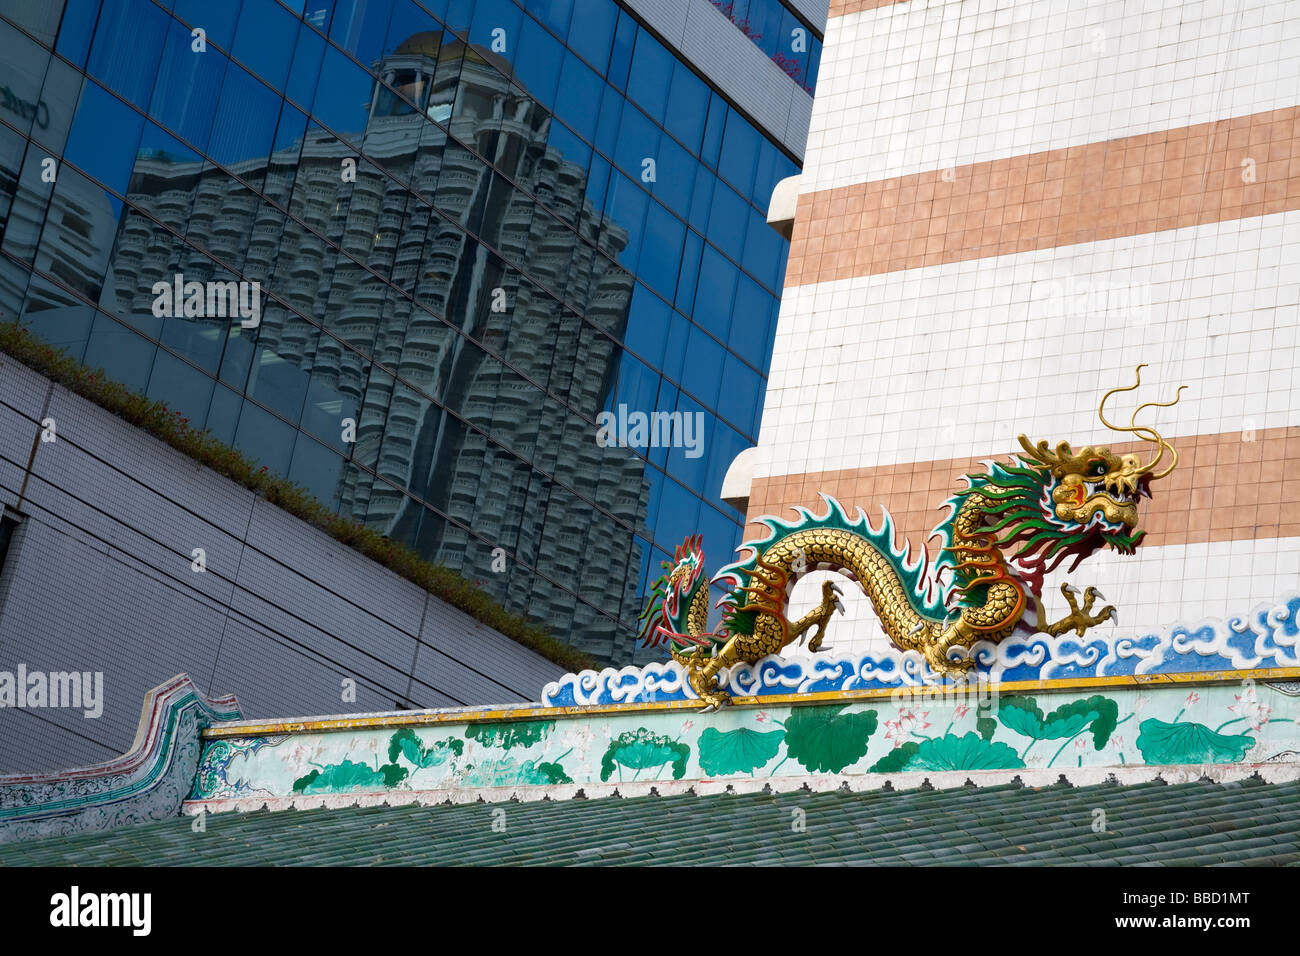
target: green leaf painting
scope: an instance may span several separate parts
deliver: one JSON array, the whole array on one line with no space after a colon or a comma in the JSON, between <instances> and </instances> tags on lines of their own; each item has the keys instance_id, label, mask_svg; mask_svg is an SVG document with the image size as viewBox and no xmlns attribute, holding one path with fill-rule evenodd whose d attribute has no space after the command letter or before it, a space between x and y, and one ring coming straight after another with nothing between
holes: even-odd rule
<instances>
[{"instance_id":1,"label":"green leaf painting","mask_svg":"<svg viewBox=\"0 0 1300 956\"><path fill-rule=\"evenodd\" d=\"M914 758L919 750L919 744L913 741L909 741L901 744L869 767L869 772L890 773L897 772L905 769Z\"/></svg>"},{"instance_id":2,"label":"green leaf painting","mask_svg":"<svg viewBox=\"0 0 1300 956\"><path fill-rule=\"evenodd\" d=\"M466 737L477 741L486 746L500 746L504 751L516 746L527 747L540 742L554 726L554 720L541 720L495 723L472 724L466 731Z\"/></svg>"},{"instance_id":3,"label":"green leaf painting","mask_svg":"<svg viewBox=\"0 0 1300 956\"><path fill-rule=\"evenodd\" d=\"M293 792L307 794L344 792L359 789L391 788L407 776L408 770L393 763L374 768L345 759L341 763L314 770L294 782Z\"/></svg>"},{"instance_id":4,"label":"green leaf painting","mask_svg":"<svg viewBox=\"0 0 1300 956\"><path fill-rule=\"evenodd\" d=\"M453 754L457 756L463 754L464 744L458 737L436 742L428 747L424 746L418 734L411 728L403 728L392 735L388 751L390 763L395 763L399 753L418 768L425 768L442 764Z\"/></svg>"},{"instance_id":5,"label":"green leaf painting","mask_svg":"<svg viewBox=\"0 0 1300 956\"><path fill-rule=\"evenodd\" d=\"M618 767L633 769L638 772L645 769L662 766L671 762L673 770L673 779L680 779L685 775L686 762L691 750L687 744L677 742L665 736L655 735L644 726L634 731L625 732L613 740L603 755L601 765L601 781L608 781Z\"/></svg>"},{"instance_id":6,"label":"green leaf painting","mask_svg":"<svg viewBox=\"0 0 1300 956\"><path fill-rule=\"evenodd\" d=\"M541 785L573 782L558 762L536 763L532 759L517 765L513 757L506 756L498 759L487 760L475 765L466 766L459 776L458 783L463 786L491 787L525 785Z\"/></svg>"},{"instance_id":7,"label":"green leaf painting","mask_svg":"<svg viewBox=\"0 0 1300 956\"><path fill-rule=\"evenodd\" d=\"M962 737L952 734L918 742L904 743L871 766L870 771L890 773L905 770L925 770L936 771L959 770L1017 769L1026 766L1014 750L1005 743L988 741L975 732L968 732Z\"/></svg>"},{"instance_id":8,"label":"green leaf painting","mask_svg":"<svg viewBox=\"0 0 1300 956\"><path fill-rule=\"evenodd\" d=\"M1033 697L1013 697L1000 701L998 709L998 718L1008 729L1034 740L1063 739L1072 737L1086 729L1091 728L1096 750L1102 750L1116 726L1119 708L1114 701L1099 694L1061 706L1045 716Z\"/></svg>"},{"instance_id":9,"label":"green leaf painting","mask_svg":"<svg viewBox=\"0 0 1300 956\"><path fill-rule=\"evenodd\" d=\"M852 713L841 713L847 705L795 707L785 724L788 755L809 770L838 773L864 756L867 750L870 738L877 728L877 714L874 710Z\"/></svg>"},{"instance_id":10,"label":"green leaf painting","mask_svg":"<svg viewBox=\"0 0 1300 956\"><path fill-rule=\"evenodd\" d=\"M544 778L543 782L552 784L573 783L573 779L568 775L559 762L542 762L533 767L529 773Z\"/></svg>"},{"instance_id":11,"label":"green leaf painting","mask_svg":"<svg viewBox=\"0 0 1300 956\"><path fill-rule=\"evenodd\" d=\"M698 741L699 764L705 773L714 776L738 773L751 773L765 764L775 756L785 735L783 731L761 732L746 728L721 733L715 727L707 727L701 734Z\"/></svg>"},{"instance_id":12,"label":"green leaf painting","mask_svg":"<svg viewBox=\"0 0 1300 956\"><path fill-rule=\"evenodd\" d=\"M1222 735L1202 724L1191 722L1167 723L1152 717L1141 723L1136 744L1148 765L1215 763L1239 762L1256 743L1250 735Z\"/></svg>"},{"instance_id":13,"label":"green leaf painting","mask_svg":"<svg viewBox=\"0 0 1300 956\"><path fill-rule=\"evenodd\" d=\"M996 730L997 724L996 720L991 717L978 717L976 721L976 729L980 736L985 740L991 740Z\"/></svg>"}]
</instances>

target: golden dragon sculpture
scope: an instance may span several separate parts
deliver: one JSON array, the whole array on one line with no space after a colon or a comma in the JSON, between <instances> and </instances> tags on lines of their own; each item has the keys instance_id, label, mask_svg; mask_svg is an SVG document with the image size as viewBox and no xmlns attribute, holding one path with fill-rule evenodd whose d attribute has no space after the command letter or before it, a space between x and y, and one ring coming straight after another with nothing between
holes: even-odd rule
<instances>
[{"instance_id":1,"label":"golden dragon sculpture","mask_svg":"<svg viewBox=\"0 0 1300 956\"><path fill-rule=\"evenodd\" d=\"M1139 498L1150 495L1150 484L1169 475L1179 462L1176 450L1151 427L1135 422L1143 409L1176 405L1184 385L1171 402L1145 402L1134 411L1128 426L1118 426L1106 419L1105 403L1114 394L1139 388L1142 364L1134 384L1106 391L1097 412L1103 424L1116 431L1136 435L1157 448L1151 461L1090 445L1076 452L1068 442L1032 444L1024 434L1018 438L1026 454L965 477L967 487L947 501L948 517L932 532L943 540L938 556L931 563L923 546L916 561L894 547L895 531L887 510L880 529L873 529L860 509L855 520L830 496L822 495L830 508L821 518L801 507L796 522L765 516L766 537L741 545L749 557L723 568L713 580L733 585L721 602L722 628L709 631L708 585L699 535L688 537L653 588L656 593L641 616L641 637L649 647L666 641L697 695L712 709L731 701L719 687L718 674L724 668L774 655L812 630L809 650L819 650L830 618L843 608L840 589L830 581L823 582L821 604L794 622L784 613L795 582L807 571L832 569L859 583L895 646L921 652L936 673L959 673L975 664L972 658L952 659L949 651L981 641L999 642L1019 627L1058 636L1072 629L1082 636L1087 628L1117 617L1113 605L1092 613L1100 592L1088 586L1079 602L1073 586L1060 585L1070 611L1055 623L1043 624L1042 588L1044 576L1072 557L1069 571L1104 546L1131 554L1146 533L1137 529Z\"/></svg>"}]
</instances>

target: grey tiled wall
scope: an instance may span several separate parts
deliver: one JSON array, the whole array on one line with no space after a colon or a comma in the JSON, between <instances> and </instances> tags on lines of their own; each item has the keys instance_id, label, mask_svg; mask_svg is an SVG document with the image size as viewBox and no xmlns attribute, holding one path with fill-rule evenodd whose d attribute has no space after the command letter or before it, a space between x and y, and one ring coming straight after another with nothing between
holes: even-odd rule
<instances>
[{"instance_id":1,"label":"grey tiled wall","mask_svg":"<svg viewBox=\"0 0 1300 956\"><path fill-rule=\"evenodd\" d=\"M87 720L79 710L0 708L0 772L69 768L108 759L131 748L146 690L183 671L208 693L236 693L246 716L263 718L536 700L562 669L122 421L0 354L0 502L23 515L0 576L0 671L103 671L105 704L102 717ZM57 441L32 447L43 412L56 421ZM200 547L206 551L207 572L192 571L191 552ZM356 702L342 701L342 679L356 680Z\"/></svg>"}]
</instances>

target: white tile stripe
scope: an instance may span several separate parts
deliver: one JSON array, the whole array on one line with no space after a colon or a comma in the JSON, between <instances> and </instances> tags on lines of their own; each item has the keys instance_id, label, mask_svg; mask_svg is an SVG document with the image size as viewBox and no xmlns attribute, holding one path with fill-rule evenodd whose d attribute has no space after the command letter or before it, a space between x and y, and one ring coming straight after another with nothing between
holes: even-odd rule
<instances>
[{"instance_id":1,"label":"white tile stripe","mask_svg":"<svg viewBox=\"0 0 1300 956\"><path fill-rule=\"evenodd\" d=\"M971 457L1016 449L1020 431L1037 440L1106 443L1116 440L1095 415L1103 391L1132 381L1133 367L1146 362L1142 401L1171 398L1176 383L1190 384L1179 405L1153 416L1166 437L1237 432L1300 425L1297 330L1300 320L1300 212L1294 212L789 288L784 294L754 474L756 478ZM1113 408L1134 408L1133 396L1125 395Z\"/></svg>"},{"instance_id":2,"label":"white tile stripe","mask_svg":"<svg viewBox=\"0 0 1300 956\"><path fill-rule=\"evenodd\" d=\"M826 37L800 190L810 192L1241 116L1300 104L1300 5L1284 0L1146 0L1141 4L1115 1L1082 4L1065 0L911 0L832 19Z\"/></svg>"}]
</instances>

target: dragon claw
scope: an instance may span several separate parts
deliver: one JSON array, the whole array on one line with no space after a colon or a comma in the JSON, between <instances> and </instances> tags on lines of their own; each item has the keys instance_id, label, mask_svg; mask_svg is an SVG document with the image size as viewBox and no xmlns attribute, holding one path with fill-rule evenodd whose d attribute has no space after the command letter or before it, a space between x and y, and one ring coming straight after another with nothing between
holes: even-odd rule
<instances>
[{"instance_id":1,"label":"dragon claw","mask_svg":"<svg viewBox=\"0 0 1300 956\"><path fill-rule=\"evenodd\" d=\"M1075 596L1079 593L1077 589L1067 583L1063 583L1060 590L1065 597L1071 612L1060 620L1040 629L1053 636L1059 636L1073 629L1079 637L1083 637L1087 629L1114 617L1117 613L1114 606L1107 605L1094 615L1092 611L1097 598L1106 599L1096 587L1088 586L1083 593L1083 601L1081 607Z\"/></svg>"}]
</instances>

